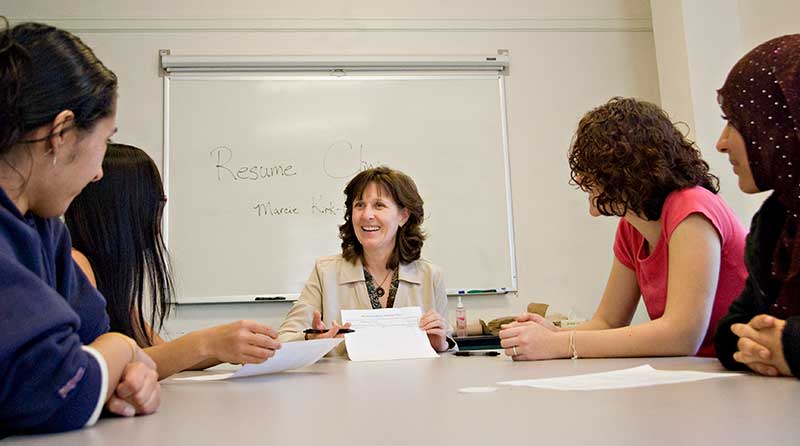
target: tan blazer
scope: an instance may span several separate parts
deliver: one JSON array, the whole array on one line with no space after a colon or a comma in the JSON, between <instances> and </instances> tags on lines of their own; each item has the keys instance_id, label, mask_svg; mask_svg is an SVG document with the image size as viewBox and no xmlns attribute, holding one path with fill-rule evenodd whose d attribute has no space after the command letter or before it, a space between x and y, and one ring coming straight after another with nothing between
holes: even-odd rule
<instances>
[{"instance_id":1,"label":"tan blazer","mask_svg":"<svg viewBox=\"0 0 800 446\"><path fill-rule=\"evenodd\" d=\"M320 311L324 323L330 328L334 320L341 324L341 309L372 309L367 290L362 263L359 258L352 264L339 255L317 258L314 268L299 297L280 326L279 337L280 342L304 340L303 330L311 327L314 311ZM448 336L452 331L448 320L446 289L440 268L426 260L422 259L409 263L400 265L398 275L399 282L394 304L395 307L421 306L424 313L432 308L445 318ZM338 355L345 355L345 344L341 343L331 354Z\"/></svg>"}]
</instances>

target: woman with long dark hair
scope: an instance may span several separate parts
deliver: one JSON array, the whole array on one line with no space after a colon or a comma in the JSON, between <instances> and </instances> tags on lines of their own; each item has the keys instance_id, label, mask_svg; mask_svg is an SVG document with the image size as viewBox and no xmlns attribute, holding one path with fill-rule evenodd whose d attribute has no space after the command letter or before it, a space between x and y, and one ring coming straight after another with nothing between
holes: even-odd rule
<instances>
[{"instance_id":1,"label":"woman with long dark hair","mask_svg":"<svg viewBox=\"0 0 800 446\"><path fill-rule=\"evenodd\" d=\"M73 241L73 257L106 298L111 328L134 338L141 347L148 347L154 344L154 331L141 329L146 324L144 303L148 294L153 295L149 305L153 310L147 322L157 330L168 315L174 289L167 262L166 252L161 234L160 222L165 199L161 179L153 162L145 152L132 146L110 143L103 161L104 178L100 181L90 184L75 198L65 214L65 220Z\"/></svg>"},{"instance_id":2,"label":"woman with long dark hair","mask_svg":"<svg viewBox=\"0 0 800 446\"><path fill-rule=\"evenodd\" d=\"M281 345L276 341L277 333L268 326L252 321L239 321L189 333L171 342L165 342L158 334L170 310L174 291L167 253L161 231L161 223L166 199L161 178L155 163L142 149L128 145L112 143L108 147L103 163L104 179L89 185L76 197L64 216L73 240L73 255L77 263L106 298L111 328L132 337L157 363L160 380L185 369L202 369L222 362L241 363L260 363L272 356Z\"/></svg>"},{"instance_id":3,"label":"woman with long dark hair","mask_svg":"<svg viewBox=\"0 0 800 446\"><path fill-rule=\"evenodd\" d=\"M108 332L109 322L103 299L72 262L70 237L59 217L83 187L103 177L101 165L108 138L115 133L117 77L98 60L90 48L72 34L47 25L27 23L8 28L5 18L6 28L0 31L0 438L9 434L71 430L94 424L104 406L111 412L128 416L155 412L160 403L160 389L153 361L126 335Z\"/></svg>"},{"instance_id":4,"label":"woman with long dark hair","mask_svg":"<svg viewBox=\"0 0 800 446\"><path fill-rule=\"evenodd\" d=\"M717 149L728 155L741 190L746 193L773 191L752 219L746 247L746 263L749 274L744 291L731 306L729 312L720 322L716 335L715 344L720 361L729 369L742 370L750 369L762 375L800 377L800 180L800 79L800 33L772 39L753 49L733 67L718 94L718 99L727 124L717 143Z\"/></svg>"},{"instance_id":5,"label":"woman with long dark hair","mask_svg":"<svg viewBox=\"0 0 800 446\"><path fill-rule=\"evenodd\" d=\"M710 172L698 149L675 127L665 112L654 104L630 98L614 98L607 103L589 112L581 119L569 155L572 181L589 195L589 214L620 217L613 248L614 259L602 299L592 319L573 329L560 330L539 316L525 314L500 333L502 347L516 360L525 360L576 357L679 356L687 355L714 356L712 341L716 323L742 289L746 275L743 259L745 230L733 212L718 195L717 179ZM635 326L630 325L641 296L651 320Z\"/></svg>"}]
</instances>

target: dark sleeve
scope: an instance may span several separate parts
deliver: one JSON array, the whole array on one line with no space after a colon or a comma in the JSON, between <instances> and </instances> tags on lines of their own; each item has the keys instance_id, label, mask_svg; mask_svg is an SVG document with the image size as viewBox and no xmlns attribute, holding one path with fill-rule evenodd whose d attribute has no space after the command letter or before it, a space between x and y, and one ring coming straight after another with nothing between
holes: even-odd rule
<instances>
[{"instance_id":1,"label":"dark sleeve","mask_svg":"<svg viewBox=\"0 0 800 446\"><path fill-rule=\"evenodd\" d=\"M104 390L101 366L90 353L83 350L81 341L77 333L81 320L62 296L12 257L0 254L0 436L18 433L66 431L83 427L90 419Z\"/></svg>"},{"instance_id":2,"label":"dark sleeve","mask_svg":"<svg viewBox=\"0 0 800 446\"><path fill-rule=\"evenodd\" d=\"M745 263L748 274L743 291L735 301L730 306L728 312L717 324L714 341L715 350L718 358L727 369L734 370L750 370L747 366L734 360L733 356L738 350L738 336L731 332L731 325L738 323L746 323L759 314L764 312L759 309L761 305L759 296L761 292L761 288L757 282L759 275L758 271L761 265L760 259L758 258L759 244L763 238L760 232L763 227L762 218L765 204L754 216L749 233L746 238L745 255Z\"/></svg>"},{"instance_id":3,"label":"dark sleeve","mask_svg":"<svg viewBox=\"0 0 800 446\"><path fill-rule=\"evenodd\" d=\"M776 241L772 228L775 224L770 224L782 211L776 199L771 196L762 205L752 220L749 233L746 238L745 255L745 263L748 274L743 291L731 305L726 315L718 322L714 340L715 349L718 358L725 367L731 370L750 370L747 366L734 360L733 355L738 349L738 343L739 337L731 332L731 326L736 323L747 323L755 316L766 312L764 290L762 286L758 281L761 276L760 271L767 267L759 252L772 252L771 248Z\"/></svg>"},{"instance_id":4,"label":"dark sleeve","mask_svg":"<svg viewBox=\"0 0 800 446\"><path fill-rule=\"evenodd\" d=\"M52 219L48 223L52 226L50 230L52 234L55 251L54 257L57 273L57 291L67 302L77 314L80 320L80 326L78 334L82 343L89 344L99 336L109 331L110 327L110 321L106 308L106 300L98 290L90 283L88 279L72 258L72 242L68 231L65 225L57 219Z\"/></svg>"},{"instance_id":5,"label":"dark sleeve","mask_svg":"<svg viewBox=\"0 0 800 446\"><path fill-rule=\"evenodd\" d=\"M727 314L719 320L715 334L714 341L715 350L718 358L727 369L734 370L750 370L747 366L734 360L733 355L738 349L737 345L739 337L731 332L731 326L736 323L748 323L752 317L757 315L755 300L755 295L758 286L753 282L753 278L748 276L744 289L740 295L731 305Z\"/></svg>"},{"instance_id":6,"label":"dark sleeve","mask_svg":"<svg viewBox=\"0 0 800 446\"><path fill-rule=\"evenodd\" d=\"M782 336L782 344L785 358L792 373L795 377L800 378L800 316L794 316L787 319Z\"/></svg>"}]
</instances>

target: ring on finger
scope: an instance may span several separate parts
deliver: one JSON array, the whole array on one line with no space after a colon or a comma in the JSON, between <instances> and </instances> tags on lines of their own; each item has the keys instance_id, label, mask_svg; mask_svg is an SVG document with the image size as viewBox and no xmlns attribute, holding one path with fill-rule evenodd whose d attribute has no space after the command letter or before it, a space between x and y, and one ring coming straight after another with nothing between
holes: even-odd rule
<instances>
[{"instance_id":1,"label":"ring on finger","mask_svg":"<svg viewBox=\"0 0 800 446\"><path fill-rule=\"evenodd\" d=\"M512 348L512 352L513 356L517 356L518 354L516 346L513 346Z\"/></svg>"}]
</instances>

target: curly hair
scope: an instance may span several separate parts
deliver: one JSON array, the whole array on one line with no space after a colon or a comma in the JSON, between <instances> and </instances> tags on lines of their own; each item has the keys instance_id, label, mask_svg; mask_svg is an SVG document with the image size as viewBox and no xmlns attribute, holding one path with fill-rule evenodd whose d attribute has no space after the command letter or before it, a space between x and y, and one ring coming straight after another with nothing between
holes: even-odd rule
<instances>
[{"instance_id":1,"label":"curly hair","mask_svg":"<svg viewBox=\"0 0 800 446\"><path fill-rule=\"evenodd\" d=\"M401 263L409 263L420 258L425 235L421 227L424 219L423 200L419 194L415 183L409 176L399 171L383 166L379 167L365 170L356 175L346 186L344 192L346 196L344 222L339 228L339 235L342 240L342 254L345 259L351 262L363 257L363 248L356 236L352 221L352 210L354 202L362 198L364 192L370 183L374 183L379 189L388 192L394 201L401 209L406 208L409 212L409 217L406 223L398 229L394 250L388 261L386 268L393 269Z\"/></svg>"},{"instance_id":2,"label":"curly hair","mask_svg":"<svg viewBox=\"0 0 800 446\"><path fill-rule=\"evenodd\" d=\"M688 140L674 125L667 114L657 105L632 98L614 97L605 104L588 112L580 121L569 152L570 182L586 192L595 192L594 205L602 215L620 217L631 211L652 221L660 219L663 203L672 191L695 186L701 186L715 194L719 191L718 178L709 172L709 167L692 141Z\"/></svg>"}]
</instances>

